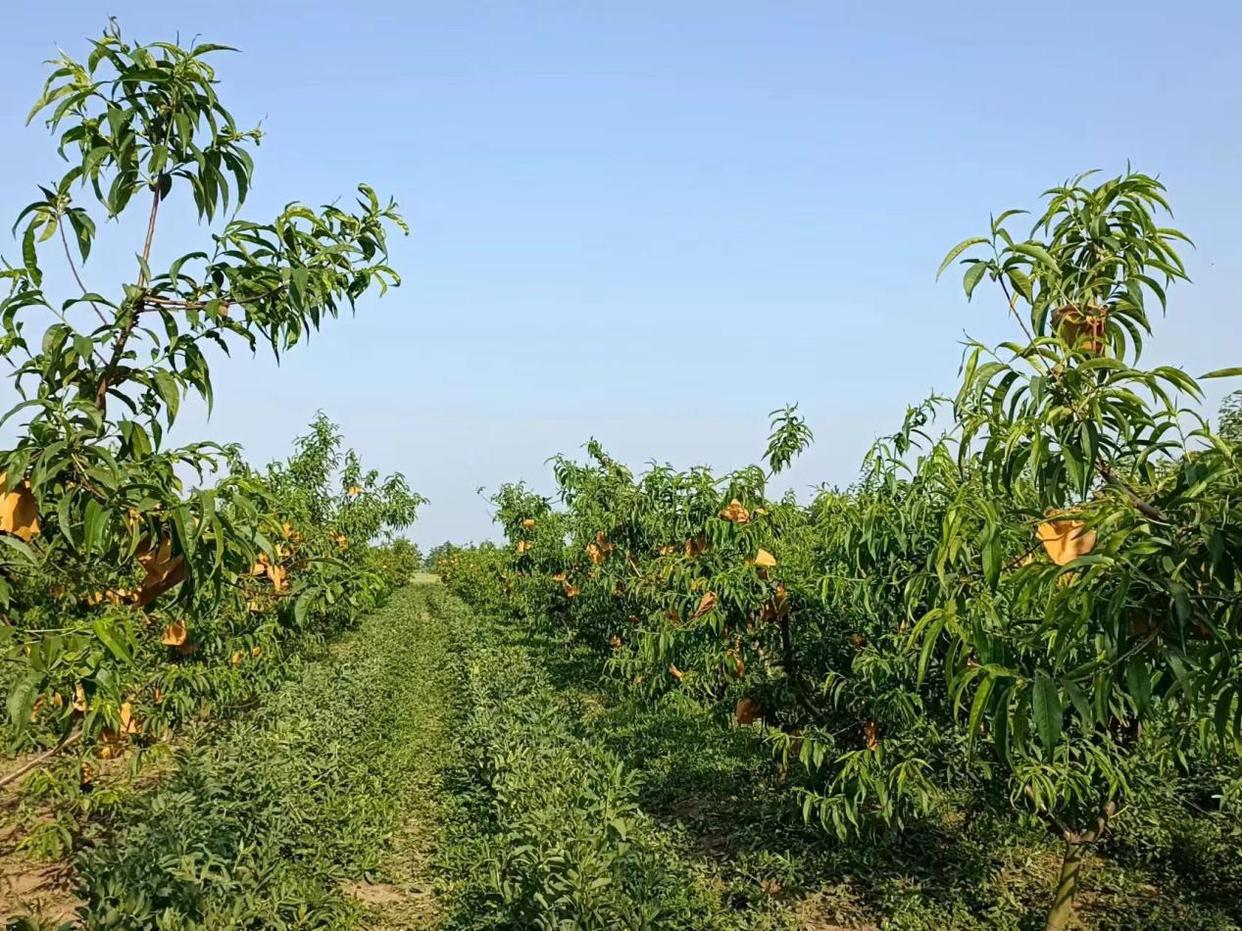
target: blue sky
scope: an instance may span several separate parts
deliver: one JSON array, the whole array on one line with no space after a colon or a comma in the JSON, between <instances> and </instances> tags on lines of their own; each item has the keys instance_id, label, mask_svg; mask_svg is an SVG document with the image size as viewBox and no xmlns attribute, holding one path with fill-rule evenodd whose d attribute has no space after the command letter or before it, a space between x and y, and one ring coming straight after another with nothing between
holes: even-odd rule
<instances>
[{"instance_id":1,"label":"blue sky","mask_svg":"<svg viewBox=\"0 0 1242 931\"><path fill-rule=\"evenodd\" d=\"M1176 289L1149 356L1200 372L1241 362L1234 297L1241 270L1242 65L1233 46L1242 29L1242 8L1234 4L1058 3L1039 4L609 3L232 2L177 4L113 0L107 5L51 0L10 8L0 40L0 122L5 140L0 207L12 216L60 169L42 128L21 125L57 45L80 54L112 13L132 39L202 36L243 50L218 60L222 97L243 123L264 122L250 217L267 217L289 199L326 203L365 181L400 200L414 231L392 245L405 286L327 328L276 367L270 357L219 360L215 414L191 409L177 435L240 441L255 462L287 454L290 439L322 407L372 466L401 470L433 501L411 535L422 544L492 535L487 506L474 490L522 477L549 491L548 455L575 452L593 434L620 459L738 467L761 455L770 409L798 400L818 442L788 475L792 488L850 481L871 439L897 425L907 403L954 386L963 333L990 339L1008 333L1002 304L983 291L967 306L956 280L933 281L945 249L985 226L989 211L1034 206L1041 190L1088 167L1120 172L1128 161L1168 182L1180 225L1199 245L1187 258L1195 284ZM91 287L116 286L115 263L130 264L139 232L128 225L110 231L86 272ZM156 243L155 262L197 247L193 218L172 212Z\"/></svg>"}]
</instances>

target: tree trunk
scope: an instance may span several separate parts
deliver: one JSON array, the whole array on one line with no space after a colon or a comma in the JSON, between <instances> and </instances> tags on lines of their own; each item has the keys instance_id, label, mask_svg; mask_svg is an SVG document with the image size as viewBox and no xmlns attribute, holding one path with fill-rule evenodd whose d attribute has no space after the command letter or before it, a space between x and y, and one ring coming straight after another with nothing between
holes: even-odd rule
<instances>
[{"instance_id":1,"label":"tree trunk","mask_svg":"<svg viewBox=\"0 0 1242 931\"><path fill-rule=\"evenodd\" d=\"M1046 919L1045 931L1065 931L1068 927L1073 914L1074 899L1077 892L1079 875L1082 866L1083 846L1073 839L1066 837L1063 859L1054 901Z\"/></svg>"},{"instance_id":2,"label":"tree trunk","mask_svg":"<svg viewBox=\"0 0 1242 931\"><path fill-rule=\"evenodd\" d=\"M1044 931L1066 931L1073 916L1074 899L1078 890L1084 847L1098 842L1105 836L1109 822L1118 809L1114 800L1109 800L1102 805L1094 830L1078 833L1056 821L1064 841L1063 860L1054 900L1047 917Z\"/></svg>"}]
</instances>

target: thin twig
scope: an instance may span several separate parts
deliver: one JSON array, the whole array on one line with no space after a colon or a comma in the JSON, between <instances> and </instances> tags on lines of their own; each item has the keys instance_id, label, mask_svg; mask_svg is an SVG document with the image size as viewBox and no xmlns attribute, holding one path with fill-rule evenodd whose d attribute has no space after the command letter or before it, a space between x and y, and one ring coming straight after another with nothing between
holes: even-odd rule
<instances>
[{"instance_id":1,"label":"thin twig","mask_svg":"<svg viewBox=\"0 0 1242 931\"><path fill-rule=\"evenodd\" d=\"M146 285L146 274L153 242L159 206L161 200L158 182L153 190L152 206L150 210L147 229L142 256L138 285L140 289Z\"/></svg>"},{"instance_id":2,"label":"thin twig","mask_svg":"<svg viewBox=\"0 0 1242 931\"><path fill-rule=\"evenodd\" d=\"M58 224L58 226L65 255L72 273L84 296L88 294L89 292L81 277L71 254L64 229L64 223ZM103 324L106 326L108 322L106 317L99 309L94 301L88 301Z\"/></svg>"},{"instance_id":3,"label":"thin twig","mask_svg":"<svg viewBox=\"0 0 1242 931\"><path fill-rule=\"evenodd\" d=\"M1097 460L1096 465L1097 470L1106 483L1122 490L1130 501L1140 513L1152 520L1168 524L1172 522L1163 512L1146 501L1138 493L1126 480L1114 474L1109 465L1101 460Z\"/></svg>"},{"instance_id":4,"label":"thin twig","mask_svg":"<svg viewBox=\"0 0 1242 931\"><path fill-rule=\"evenodd\" d=\"M110 387L110 383L123 356L125 347L137 323L139 307L135 306L130 313L129 319L115 340L111 356L104 369L97 387L95 400L96 406L101 411L105 409L107 394ZM152 203L141 261L138 285L139 289L146 287L146 273L153 241L160 200L160 192L157 184L153 191Z\"/></svg>"},{"instance_id":5,"label":"thin twig","mask_svg":"<svg viewBox=\"0 0 1242 931\"><path fill-rule=\"evenodd\" d=\"M1003 276L999 276L998 280L1008 302L1010 312L1018 323L1029 343L1034 343L1034 337L1019 313L1016 311L1016 303L1019 295L1011 294Z\"/></svg>"},{"instance_id":6,"label":"thin twig","mask_svg":"<svg viewBox=\"0 0 1242 931\"><path fill-rule=\"evenodd\" d=\"M55 746L30 760L22 766L0 779L0 788L3 788L44 763L80 739L82 735L81 729L75 729Z\"/></svg>"}]
</instances>

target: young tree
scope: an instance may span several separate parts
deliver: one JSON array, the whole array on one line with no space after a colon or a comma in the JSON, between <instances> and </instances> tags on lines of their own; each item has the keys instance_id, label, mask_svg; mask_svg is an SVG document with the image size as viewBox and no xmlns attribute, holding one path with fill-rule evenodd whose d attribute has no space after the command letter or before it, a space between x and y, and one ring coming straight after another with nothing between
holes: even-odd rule
<instances>
[{"instance_id":1,"label":"young tree","mask_svg":"<svg viewBox=\"0 0 1242 931\"><path fill-rule=\"evenodd\" d=\"M186 611L206 602L192 596L245 574L258 550L272 548L245 480L227 476L214 487L186 489L181 476L189 470L201 476L229 458L228 451L207 442L170 448L164 439L188 393L212 402L209 349L268 345L278 356L368 292L400 283L387 261L386 238L391 228L406 229L394 206L363 184L353 207L289 205L267 223L239 217L251 189L258 130L240 128L220 100L212 61L227 49L213 44L130 43L113 23L82 62L61 54L29 116L43 116L68 169L17 216L21 260L0 269L8 293L0 298L0 352L15 368L14 381L24 400L4 417L21 423L17 444L0 454L3 507L0 602L23 618L4 629L6 652L26 666L9 696L9 716L20 726L54 675L116 692L120 685L99 671L129 659L137 632L132 605L148 609L172 591ZM101 220L116 220L134 209L146 216L130 277L107 285L88 285L98 274L89 263ZM157 265L154 254L163 219L171 209L191 210L213 229L202 248ZM44 283L48 262L65 263L73 293L53 296ZM116 611L83 607L87 593L107 588ZM104 705L113 716L120 694ZM87 729L104 723L87 715Z\"/></svg>"},{"instance_id":2,"label":"young tree","mask_svg":"<svg viewBox=\"0 0 1242 931\"><path fill-rule=\"evenodd\" d=\"M979 764L1006 786L1013 801L1043 816L1062 835L1066 853L1047 929L1064 929L1070 918L1084 845L1096 842L1127 803L1135 767L1179 761L1242 737L1239 679L1242 525L1232 504L1242 485L1236 448L1220 440L1179 398L1199 399L1197 381L1174 366L1139 367L1155 308L1165 310L1167 286L1187 277L1174 245L1186 237L1155 218L1168 207L1157 179L1130 172L1091 187L1084 176L1047 192L1048 204L1028 238L1016 238L1006 227L1020 211L1006 211L993 221L989 233L954 246L943 265L980 246L985 254L965 259L964 285L968 298L985 277L998 285L1019 336L994 348L976 343L969 348L955 410L960 432L955 438L962 470L978 477L949 511L938 556L938 599L917 626L924 664L938 655L950 692L977 744Z\"/></svg>"}]
</instances>

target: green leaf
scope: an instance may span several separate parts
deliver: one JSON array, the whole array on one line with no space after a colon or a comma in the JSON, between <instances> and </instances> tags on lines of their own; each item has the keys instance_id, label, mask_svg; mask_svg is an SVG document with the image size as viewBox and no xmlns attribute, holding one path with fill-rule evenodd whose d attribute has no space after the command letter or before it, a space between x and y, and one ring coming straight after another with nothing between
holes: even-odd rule
<instances>
[{"instance_id":1,"label":"green leaf","mask_svg":"<svg viewBox=\"0 0 1242 931\"><path fill-rule=\"evenodd\" d=\"M982 261L978 261L968 268L963 277L963 285L966 296L969 300L978 284L989 267L989 263Z\"/></svg>"},{"instance_id":2,"label":"green leaf","mask_svg":"<svg viewBox=\"0 0 1242 931\"><path fill-rule=\"evenodd\" d=\"M1040 671L1036 676L1032 693L1032 712L1037 731L1048 758L1052 758L1056 746L1060 739L1062 728L1062 706L1056 682Z\"/></svg>"},{"instance_id":3,"label":"green leaf","mask_svg":"<svg viewBox=\"0 0 1242 931\"><path fill-rule=\"evenodd\" d=\"M1012 250L1035 259L1052 269L1057 269L1057 264L1054 258L1042 245L1032 242L1025 242L1023 243L1017 243L1012 246Z\"/></svg>"},{"instance_id":4,"label":"green leaf","mask_svg":"<svg viewBox=\"0 0 1242 931\"><path fill-rule=\"evenodd\" d=\"M115 658L125 663L130 663L132 660L128 649L124 641L117 632L115 623L111 620L106 618L100 618L95 621L93 628L98 639L105 645Z\"/></svg>"},{"instance_id":5,"label":"green leaf","mask_svg":"<svg viewBox=\"0 0 1242 931\"><path fill-rule=\"evenodd\" d=\"M973 751L974 740L987 707L988 699L996 680L990 676L986 676L980 683L972 702L968 724L968 742Z\"/></svg>"},{"instance_id":6,"label":"green leaf","mask_svg":"<svg viewBox=\"0 0 1242 931\"><path fill-rule=\"evenodd\" d=\"M31 672L14 686L7 698L7 708L12 727L20 733L29 725L32 712L43 677L40 673Z\"/></svg>"},{"instance_id":7,"label":"green leaf","mask_svg":"<svg viewBox=\"0 0 1242 931\"><path fill-rule=\"evenodd\" d=\"M36 286L41 285L42 275L38 264L36 244L33 225L24 232L22 243L22 253L24 266L31 279Z\"/></svg>"},{"instance_id":8,"label":"green leaf","mask_svg":"<svg viewBox=\"0 0 1242 931\"><path fill-rule=\"evenodd\" d=\"M1211 371L1198 377L1201 379L1221 378L1242 376L1242 367L1230 367Z\"/></svg>"},{"instance_id":9,"label":"green leaf","mask_svg":"<svg viewBox=\"0 0 1242 931\"><path fill-rule=\"evenodd\" d=\"M1145 713L1150 705L1151 693L1151 684L1150 671L1146 663L1140 655L1132 658L1127 666L1125 675L1126 681L1136 712L1141 715Z\"/></svg>"},{"instance_id":10,"label":"green leaf","mask_svg":"<svg viewBox=\"0 0 1242 931\"><path fill-rule=\"evenodd\" d=\"M985 244L989 242L987 238L979 236L975 236L962 241L950 249L937 270L936 277L938 279L952 262L967 249L977 245Z\"/></svg>"},{"instance_id":11,"label":"green leaf","mask_svg":"<svg viewBox=\"0 0 1242 931\"><path fill-rule=\"evenodd\" d=\"M1018 268L1014 267L1006 270L1007 275L1013 284L1018 293L1026 300L1028 304L1034 304L1034 293L1031 278Z\"/></svg>"}]
</instances>

